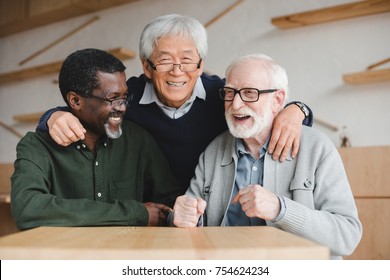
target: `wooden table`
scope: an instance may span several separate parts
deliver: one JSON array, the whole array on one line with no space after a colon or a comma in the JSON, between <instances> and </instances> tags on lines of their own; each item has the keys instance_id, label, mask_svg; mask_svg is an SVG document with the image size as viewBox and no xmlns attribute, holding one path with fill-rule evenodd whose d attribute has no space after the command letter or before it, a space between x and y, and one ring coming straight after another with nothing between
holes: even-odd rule
<instances>
[{"instance_id":1,"label":"wooden table","mask_svg":"<svg viewBox=\"0 0 390 280\"><path fill-rule=\"evenodd\" d=\"M138 259L181 260L196 259L200 260L209 259L320 259L329 259L329 253L328 248L297 236L272 227L209 227L187 228L151 227L43 227L16 233L0 238L0 259L103 259Z\"/></svg>"}]
</instances>

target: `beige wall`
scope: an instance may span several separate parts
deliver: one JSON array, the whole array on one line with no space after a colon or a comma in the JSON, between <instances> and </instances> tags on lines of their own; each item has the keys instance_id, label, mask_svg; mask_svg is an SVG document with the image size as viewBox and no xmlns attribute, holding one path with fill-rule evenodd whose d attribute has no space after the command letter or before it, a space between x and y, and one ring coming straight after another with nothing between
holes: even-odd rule
<instances>
[{"instance_id":1,"label":"beige wall","mask_svg":"<svg viewBox=\"0 0 390 280\"><path fill-rule=\"evenodd\" d=\"M282 0L276 1L254 0L246 0L208 28L209 40L209 53L204 70L223 76L225 68L232 59L239 55L256 52L262 52L270 55L286 67L290 79L291 99L299 99L310 105L316 117L339 127L346 126L349 139L353 146L374 146L390 144L390 126L386 123L390 118L390 82L355 86L345 84L342 80L342 74L363 71L369 65L389 57L390 39L387 35L390 25L389 13L375 15L287 30L281 30L271 24L271 18L278 16L346 3L355 1L351 0L306 0L296 1ZM0 73L18 70L64 59L70 53L77 49L88 47L107 49L125 47L138 53L138 40L141 30L150 19L163 14L176 13L190 15L205 23L232 4L236 0L154 0L143 0L94 13L100 16L99 20L52 48L22 66L17 65L20 61L90 19L94 14L82 16L0 38ZM64 104L55 83L56 74L46 76L0 85L0 120L23 134L29 130L34 130L35 124L16 123L11 116L43 111L48 108ZM15 158L15 148L19 138L0 126L0 162L12 162ZM128 76L141 74L141 68L138 58L125 61ZM327 133L337 147L340 143L340 131L332 131L320 125L315 126Z\"/></svg>"}]
</instances>

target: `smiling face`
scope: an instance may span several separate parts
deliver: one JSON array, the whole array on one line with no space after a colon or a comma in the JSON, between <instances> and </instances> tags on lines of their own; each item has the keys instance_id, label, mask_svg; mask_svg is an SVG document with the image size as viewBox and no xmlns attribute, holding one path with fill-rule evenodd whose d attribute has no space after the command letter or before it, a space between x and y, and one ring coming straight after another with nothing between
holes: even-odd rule
<instances>
[{"instance_id":1,"label":"smiling face","mask_svg":"<svg viewBox=\"0 0 390 280\"><path fill-rule=\"evenodd\" d=\"M178 108L184 104L191 96L198 78L202 74L203 68L203 60L201 63L200 68L192 72L184 72L176 65L173 70L166 72L156 72L145 59L142 62L145 75L152 81L155 90L160 101L166 105L174 108ZM200 58L195 45L191 39L179 35L172 37L163 37L158 40L155 48L149 60L155 65L170 63L178 64L185 63L198 63Z\"/></svg>"},{"instance_id":2,"label":"smiling face","mask_svg":"<svg viewBox=\"0 0 390 280\"><path fill-rule=\"evenodd\" d=\"M250 138L254 138L262 134L267 136L271 129L273 120L280 108L280 92L273 93L264 93L259 95L259 100L255 102L244 102L237 93L232 101L225 102L225 116L231 134L236 137L245 139ZM230 72L226 81L226 86L237 89L246 88L254 88L262 90L271 88L270 78L267 71L263 68L261 61L245 61L236 65Z\"/></svg>"},{"instance_id":3,"label":"smiling face","mask_svg":"<svg viewBox=\"0 0 390 280\"><path fill-rule=\"evenodd\" d=\"M81 110L78 112L80 120L86 129L88 134L95 138L99 138L103 135L106 135L111 138L117 138L122 134L121 127L122 119L125 112L126 111L125 100L127 93L126 77L124 72L106 73L98 71L97 76L99 80L100 87L93 90L92 94L95 98L80 98ZM111 103L105 100L115 100L117 99L124 99L121 106L118 106L117 102Z\"/></svg>"}]
</instances>

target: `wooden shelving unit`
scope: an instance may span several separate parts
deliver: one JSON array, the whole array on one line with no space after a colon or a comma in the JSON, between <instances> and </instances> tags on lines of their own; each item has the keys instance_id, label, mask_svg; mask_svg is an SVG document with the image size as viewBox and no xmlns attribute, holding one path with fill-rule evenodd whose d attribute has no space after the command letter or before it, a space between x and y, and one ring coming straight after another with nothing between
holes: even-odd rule
<instances>
[{"instance_id":1,"label":"wooden shelving unit","mask_svg":"<svg viewBox=\"0 0 390 280\"><path fill-rule=\"evenodd\" d=\"M370 15L379 13L390 12L390 0L367 0L336 6L310 11L277 17L271 19L271 22L276 26L282 29L294 28L299 27L315 24L350 18L361 16Z\"/></svg>"},{"instance_id":2,"label":"wooden shelving unit","mask_svg":"<svg viewBox=\"0 0 390 280\"><path fill-rule=\"evenodd\" d=\"M35 77L43 75L57 73L60 69L63 61L59 61L57 62L51 63L16 71L0 74L0 84ZM117 57L118 59L123 60L130 59L135 57L135 52L128 50L124 48L117 48L106 51L110 53Z\"/></svg>"},{"instance_id":3,"label":"wooden shelving unit","mask_svg":"<svg viewBox=\"0 0 390 280\"><path fill-rule=\"evenodd\" d=\"M374 70L369 70L361 72L356 73L346 74L343 75L343 79L346 83L358 85L359 84L374 83L385 82L389 82L390 80L390 68L386 69Z\"/></svg>"},{"instance_id":4,"label":"wooden shelving unit","mask_svg":"<svg viewBox=\"0 0 390 280\"><path fill-rule=\"evenodd\" d=\"M373 147L363 147L339 148L340 155L343 161L359 213L359 218L363 226L363 234L362 239L353 254L345 258L348 260L365 260L390 259L390 226L388 222L390 218L390 173L388 172L390 164L390 146L377 146Z\"/></svg>"}]
</instances>

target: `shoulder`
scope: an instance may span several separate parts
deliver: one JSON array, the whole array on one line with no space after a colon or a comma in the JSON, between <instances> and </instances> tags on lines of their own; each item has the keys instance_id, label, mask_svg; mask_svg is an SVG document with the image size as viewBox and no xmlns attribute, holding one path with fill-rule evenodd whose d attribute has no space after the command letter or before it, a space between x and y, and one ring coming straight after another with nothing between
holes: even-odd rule
<instances>
[{"instance_id":1,"label":"shoulder","mask_svg":"<svg viewBox=\"0 0 390 280\"><path fill-rule=\"evenodd\" d=\"M33 132L29 131L31 132L27 132L23 138L19 141L18 146L26 144L29 145L42 145L43 143L47 143L52 142L51 138L48 132L44 131L39 131Z\"/></svg>"},{"instance_id":2,"label":"shoulder","mask_svg":"<svg viewBox=\"0 0 390 280\"><path fill-rule=\"evenodd\" d=\"M138 102L141 98L142 97L147 80L146 76L143 74L138 77L134 76L129 78L127 81L129 96L128 100L130 101L129 105L139 104L138 103Z\"/></svg>"},{"instance_id":3,"label":"shoulder","mask_svg":"<svg viewBox=\"0 0 390 280\"><path fill-rule=\"evenodd\" d=\"M333 145L333 144L327 135L321 131L318 130L314 128L305 126L302 126L302 137L301 135L302 141L304 141L310 143L319 143L329 145L329 144Z\"/></svg>"},{"instance_id":4,"label":"shoulder","mask_svg":"<svg viewBox=\"0 0 390 280\"><path fill-rule=\"evenodd\" d=\"M155 142L154 138L152 136L146 129L134 122L130 120L123 120L122 123L122 136L118 138L125 142L131 141L134 142L139 142L144 146L151 144L151 142Z\"/></svg>"},{"instance_id":5,"label":"shoulder","mask_svg":"<svg viewBox=\"0 0 390 280\"><path fill-rule=\"evenodd\" d=\"M145 135L149 135L149 133L142 127L136 123L130 120L123 120L122 123L122 129L126 134Z\"/></svg>"},{"instance_id":6,"label":"shoulder","mask_svg":"<svg viewBox=\"0 0 390 280\"><path fill-rule=\"evenodd\" d=\"M34 160L41 158L49 158L45 156L49 153L49 150L66 149L66 147L63 147L55 143L47 132L39 131L34 132L28 132L18 143L16 148L17 154L17 158L28 158Z\"/></svg>"},{"instance_id":7,"label":"shoulder","mask_svg":"<svg viewBox=\"0 0 390 280\"><path fill-rule=\"evenodd\" d=\"M321 151L326 154L330 152L331 151L335 151L337 150L335 145L326 134L314 128L305 126L302 126L301 141L300 148L300 152L303 151L307 151L312 152L316 150L317 151Z\"/></svg>"},{"instance_id":8,"label":"shoulder","mask_svg":"<svg viewBox=\"0 0 390 280\"><path fill-rule=\"evenodd\" d=\"M141 75L137 77L135 76L130 77L127 81L127 84L130 85L134 86L135 85L140 85L145 84L147 79L145 75L143 74L141 74Z\"/></svg>"},{"instance_id":9,"label":"shoulder","mask_svg":"<svg viewBox=\"0 0 390 280\"><path fill-rule=\"evenodd\" d=\"M206 92L208 87L213 87L218 88L223 87L225 83L225 79L221 79L219 76L215 75L209 75L205 73L202 73L201 78L203 84L206 89Z\"/></svg>"},{"instance_id":10,"label":"shoulder","mask_svg":"<svg viewBox=\"0 0 390 280\"><path fill-rule=\"evenodd\" d=\"M233 143L235 139L230 133L228 129L220 134L210 143L206 149L209 153L212 149L213 151L218 150L225 150L226 147L232 143L233 140Z\"/></svg>"}]
</instances>

